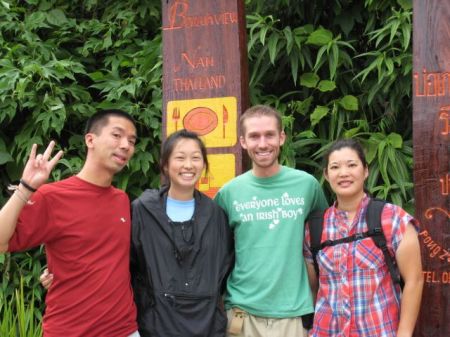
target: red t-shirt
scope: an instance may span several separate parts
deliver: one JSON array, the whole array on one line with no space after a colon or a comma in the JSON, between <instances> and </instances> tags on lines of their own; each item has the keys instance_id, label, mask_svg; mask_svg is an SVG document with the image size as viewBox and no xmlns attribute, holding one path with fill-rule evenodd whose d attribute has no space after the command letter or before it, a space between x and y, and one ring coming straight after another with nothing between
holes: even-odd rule
<instances>
[{"instance_id":1,"label":"red t-shirt","mask_svg":"<svg viewBox=\"0 0 450 337\"><path fill-rule=\"evenodd\" d=\"M56 183L43 185L32 197L34 204L25 206L21 213L15 232L9 243L9 251L21 251L45 243L49 270L54 274L54 279L46 297L46 307L43 325L44 337L126 337L137 330L135 306L130 283L129 264L130 234L130 206L128 197L124 192L113 187L100 187L86 182L74 176Z\"/></svg>"}]
</instances>

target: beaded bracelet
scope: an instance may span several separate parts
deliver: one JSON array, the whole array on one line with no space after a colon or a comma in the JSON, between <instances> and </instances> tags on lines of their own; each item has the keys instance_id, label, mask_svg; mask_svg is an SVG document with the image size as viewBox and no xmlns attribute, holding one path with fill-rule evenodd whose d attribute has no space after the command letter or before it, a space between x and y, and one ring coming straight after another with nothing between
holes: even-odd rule
<instances>
[{"instance_id":1,"label":"beaded bracelet","mask_svg":"<svg viewBox=\"0 0 450 337\"><path fill-rule=\"evenodd\" d=\"M28 204L31 202L25 198L22 194L22 192L18 189L12 194L18 197L20 199L26 204Z\"/></svg>"},{"instance_id":2,"label":"beaded bracelet","mask_svg":"<svg viewBox=\"0 0 450 337\"><path fill-rule=\"evenodd\" d=\"M24 202L26 204L30 205L34 204L34 202L27 199L27 198L19 188L18 185L9 185L7 190L14 191L13 195L14 195Z\"/></svg>"},{"instance_id":3,"label":"beaded bracelet","mask_svg":"<svg viewBox=\"0 0 450 337\"><path fill-rule=\"evenodd\" d=\"M19 180L19 181L21 185L23 185L25 188L31 192L33 192L33 193L37 191L38 190L34 188L27 183L22 179Z\"/></svg>"}]
</instances>

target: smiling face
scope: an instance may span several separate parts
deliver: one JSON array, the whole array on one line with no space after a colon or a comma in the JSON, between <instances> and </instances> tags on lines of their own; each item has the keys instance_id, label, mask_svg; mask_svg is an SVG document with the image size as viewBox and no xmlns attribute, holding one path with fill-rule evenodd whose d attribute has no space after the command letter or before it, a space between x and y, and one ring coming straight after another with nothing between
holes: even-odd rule
<instances>
[{"instance_id":1,"label":"smiling face","mask_svg":"<svg viewBox=\"0 0 450 337\"><path fill-rule=\"evenodd\" d=\"M284 132L279 130L279 126L275 117L263 115L255 115L244 120L242 127L244 134L240 138L241 145L247 152L252 161L254 176L263 177L267 177L275 175L279 170L278 158L280 151L280 147L284 144L285 138Z\"/></svg>"},{"instance_id":2,"label":"smiling face","mask_svg":"<svg viewBox=\"0 0 450 337\"><path fill-rule=\"evenodd\" d=\"M195 185L200 178L203 170L205 167L205 161L199 144L197 140L186 138L180 138L176 142L164 168L165 173L168 177L170 182L170 189L169 194L176 199L182 199L177 197L177 196L193 194Z\"/></svg>"},{"instance_id":3,"label":"smiling face","mask_svg":"<svg viewBox=\"0 0 450 337\"><path fill-rule=\"evenodd\" d=\"M347 199L345 200L362 198L364 194L364 184L365 180L368 176L368 169L361 160L358 154L354 149L348 147L344 147L332 152L331 153L328 158L328 164L324 171L324 175L338 199Z\"/></svg>"},{"instance_id":4,"label":"smiling face","mask_svg":"<svg viewBox=\"0 0 450 337\"><path fill-rule=\"evenodd\" d=\"M95 132L90 132L85 135L86 144L88 148L88 160L93 163L96 168L100 172L106 172L111 175L113 175L123 169L134 153L136 140L136 131L135 127L131 121L125 118L116 116L109 116L107 123Z\"/></svg>"}]
</instances>

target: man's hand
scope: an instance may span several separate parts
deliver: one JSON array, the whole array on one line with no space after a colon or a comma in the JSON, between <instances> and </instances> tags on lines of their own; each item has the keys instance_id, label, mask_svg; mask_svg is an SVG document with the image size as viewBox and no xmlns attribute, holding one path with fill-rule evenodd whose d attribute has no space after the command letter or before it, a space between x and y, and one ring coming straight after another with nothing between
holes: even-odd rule
<instances>
[{"instance_id":1,"label":"man's hand","mask_svg":"<svg viewBox=\"0 0 450 337\"><path fill-rule=\"evenodd\" d=\"M49 289L53 281L53 274L49 273L49 270L46 268L42 274L41 274L39 279L42 286L47 290Z\"/></svg>"},{"instance_id":2,"label":"man's hand","mask_svg":"<svg viewBox=\"0 0 450 337\"><path fill-rule=\"evenodd\" d=\"M55 141L51 141L44 153L36 155L37 145L33 144L28 161L25 166L19 186L12 186L11 188L16 191L13 194L3 206L0 211L0 253L6 252L8 249L9 242L15 230L20 213L24 206L29 203L30 195L38 188L47 181L51 171L56 164L63 155L63 151L60 151L51 159L51 153L55 145Z\"/></svg>"},{"instance_id":3,"label":"man's hand","mask_svg":"<svg viewBox=\"0 0 450 337\"><path fill-rule=\"evenodd\" d=\"M29 158L25 166L22 176L22 180L28 185L35 189L39 188L43 184L47 181L51 171L53 168L63 155L63 151L59 151L52 159L51 154L55 145L55 141L51 141L43 154L36 154L37 150L37 145L33 144L30 154Z\"/></svg>"}]
</instances>

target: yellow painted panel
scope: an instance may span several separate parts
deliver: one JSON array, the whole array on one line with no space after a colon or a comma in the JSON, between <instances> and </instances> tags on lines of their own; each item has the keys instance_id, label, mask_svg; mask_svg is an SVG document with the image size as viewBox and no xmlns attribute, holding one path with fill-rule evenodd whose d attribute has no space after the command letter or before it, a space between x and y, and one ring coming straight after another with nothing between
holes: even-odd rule
<instances>
[{"instance_id":1,"label":"yellow painted panel","mask_svg":"<svg viewBox=\"0 0 450 337\"><path fill-rule=\"evenodd\" d=\"M227 147L231 147L235 145L237 141L237 101L236 97L219 97L215 98L199 99L170 101L167 105L166 131L168 135L183 128L192 131L197 132L208 148Z\"/></svg>"},{"instance_id":2,"label":"yellow painted panel","mask_svg":"<svg viewBox=\"0 0 450 337\"><path fill-rule=\"evenodd\" d=\"M200 191L212 197L217 193L218 189L231 179L235 177L236 173L235 162L235 154L208 154L209 167L209 174L205 176L204 172L201 178L197 187Z\"/></svg>"}]
</instances>

